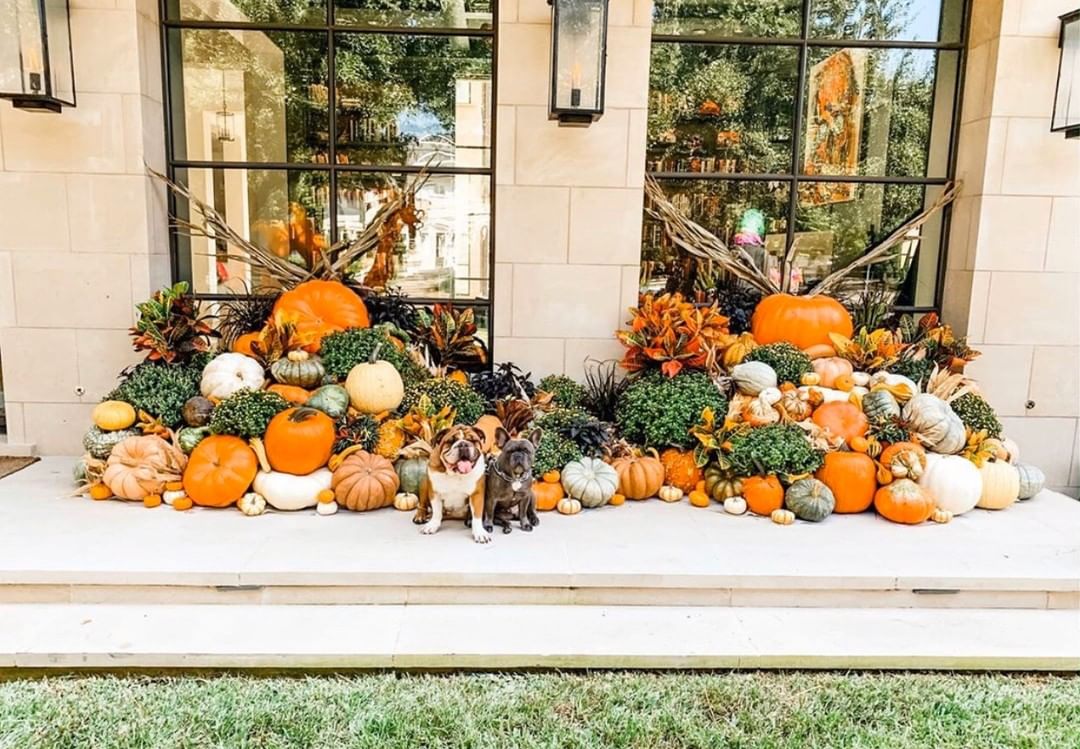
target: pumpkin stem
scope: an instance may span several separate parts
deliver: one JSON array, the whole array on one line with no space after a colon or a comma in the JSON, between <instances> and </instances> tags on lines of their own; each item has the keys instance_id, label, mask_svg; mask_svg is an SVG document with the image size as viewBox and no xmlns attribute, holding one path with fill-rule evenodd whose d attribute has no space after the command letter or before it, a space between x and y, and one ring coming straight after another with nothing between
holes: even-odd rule
<instances>
[{"instance_id":1,"label":"pumpkin stem","mask_svg":"<svg viewBox=\"0 0 1080 749\"><path fill-rule=\"evenodd\" d=\"M384 341L379 341L376 345L368 359L368 364L374 364L378 359L378 355L383 345Z\"/></svg>"}]
</instances>

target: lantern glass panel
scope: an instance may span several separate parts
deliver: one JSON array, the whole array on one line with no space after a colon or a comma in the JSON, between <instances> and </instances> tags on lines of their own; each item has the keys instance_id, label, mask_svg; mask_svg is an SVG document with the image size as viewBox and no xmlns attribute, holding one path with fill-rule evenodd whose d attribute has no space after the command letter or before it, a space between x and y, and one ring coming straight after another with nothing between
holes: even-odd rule
<instances>
[{"instance_id":1,"label":"lantern glass panel","mask_svg":"<svg viewBox=\"0 0 1080 749\"><path fill-rule=\"evenodd\" d=\"M37 0L16 0L4 4L0 10L0 90L4 95L21 94L45 94L45 61L40 10Z\"/></svg>"},{"instance_id":2,"label":"lantern glass panel","mask_svg":"<svg viewBox=\"0 0 1080 749\"><path fill-rule=\"evenodd\" d=\"M553 108L558 111L601 112L603 104L603 81L606 20L606 0L556 0L554 54L554 95Z\"/></svg>"},{"instance_id":3,"label":"lantern glass panel","mask_svg":"<svg viewBox=\"0 0 1080 749\"><path fill-rule=\"evenodd\" d=\"M1062 26L1061 43L1061 56L1052 126L1054 131L1080 128L1080 14L1076 14L1072 17L1064 19Z\"/></svg>"},{"instance_id":4,"label":"lantern glass panel","mask_svg":"<svg viewBox=\"0 0 1080 749\"><path fill-rule=\"evenodd\" d=\"M74 104L74 80L67 0L45 0L45 7L48 48L49 73L51 80L51 97L68 104Z\"/></svg>"}]
</instances>

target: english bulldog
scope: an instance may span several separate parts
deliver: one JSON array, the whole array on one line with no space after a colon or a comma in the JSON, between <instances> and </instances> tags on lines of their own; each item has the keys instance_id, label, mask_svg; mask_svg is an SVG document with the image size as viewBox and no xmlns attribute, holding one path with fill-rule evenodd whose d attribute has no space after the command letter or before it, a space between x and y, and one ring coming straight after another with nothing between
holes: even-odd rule
<instances>
[{"instance_id":1,"label":"english bulldog","mask_svg":"<svg viewBox=\"0 0 1080 749\"><path fill-rule=\"evenodd\" d=\"M425 477L421 481L418 506L413 522L421 525L421 533L428 535L438 532L444 518L461 519L470 525L474 542L485 544L491 541L491 532L484 527L483 518L484 513L486 464L483 450L484 436L480 430L470 426L459 425L442 430L435 438Z\"/></svg>"}]
</instances>

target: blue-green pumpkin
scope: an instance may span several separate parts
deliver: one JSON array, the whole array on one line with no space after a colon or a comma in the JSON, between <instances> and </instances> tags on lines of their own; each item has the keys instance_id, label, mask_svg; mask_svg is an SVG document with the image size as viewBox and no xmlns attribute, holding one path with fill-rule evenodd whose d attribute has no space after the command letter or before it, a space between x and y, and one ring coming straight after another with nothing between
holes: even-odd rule
<instances>
[{"instance_id":1,"label":"blue-green pumpkin","mask_svg":"<svg viewBox=\"0 0 1080 749\"><path fill-rule=\"evenodd\" d=\"M785 504L798 518L813 522L820 522L833 513L835 506L835 498L830 489L820 480L813 478L806 478L793 482L785 494Z\"/></svg>"},{"instance_id":2,"label":"blue-green pumpkin","mask_svg":"<svg viewBox=\"0 0 1080 749\"><path fill-rule=\"evenodd\" d=\"M335 421L344 416L348 409L350 401L348 393L342 385L330 384L317 388L304 405L321 411Z\"/></svg>"}]
</instances>

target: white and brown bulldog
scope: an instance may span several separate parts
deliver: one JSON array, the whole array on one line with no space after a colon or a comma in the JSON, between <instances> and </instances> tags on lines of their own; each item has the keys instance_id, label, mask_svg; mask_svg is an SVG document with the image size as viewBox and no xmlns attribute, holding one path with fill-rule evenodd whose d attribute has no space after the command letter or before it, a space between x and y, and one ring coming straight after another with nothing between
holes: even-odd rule
<instances>
[{"instance_id":1,"label":"white and brown bulldog","mask_svg":"<svg viewBox=\"0 0 1080 749\"><path fill-rule=\"evenodd\" d=\"M483 449L484 435L476 428L469 426L455 426L441 431L435 438L425 477L421 482L418 507L413 522L421 525L421 534L433 534L438 531L444 518L461 519L471 526L473 539L478 543L489 543L492 535L483 525L486 467Z\"/></svg>"}]
</instances>

